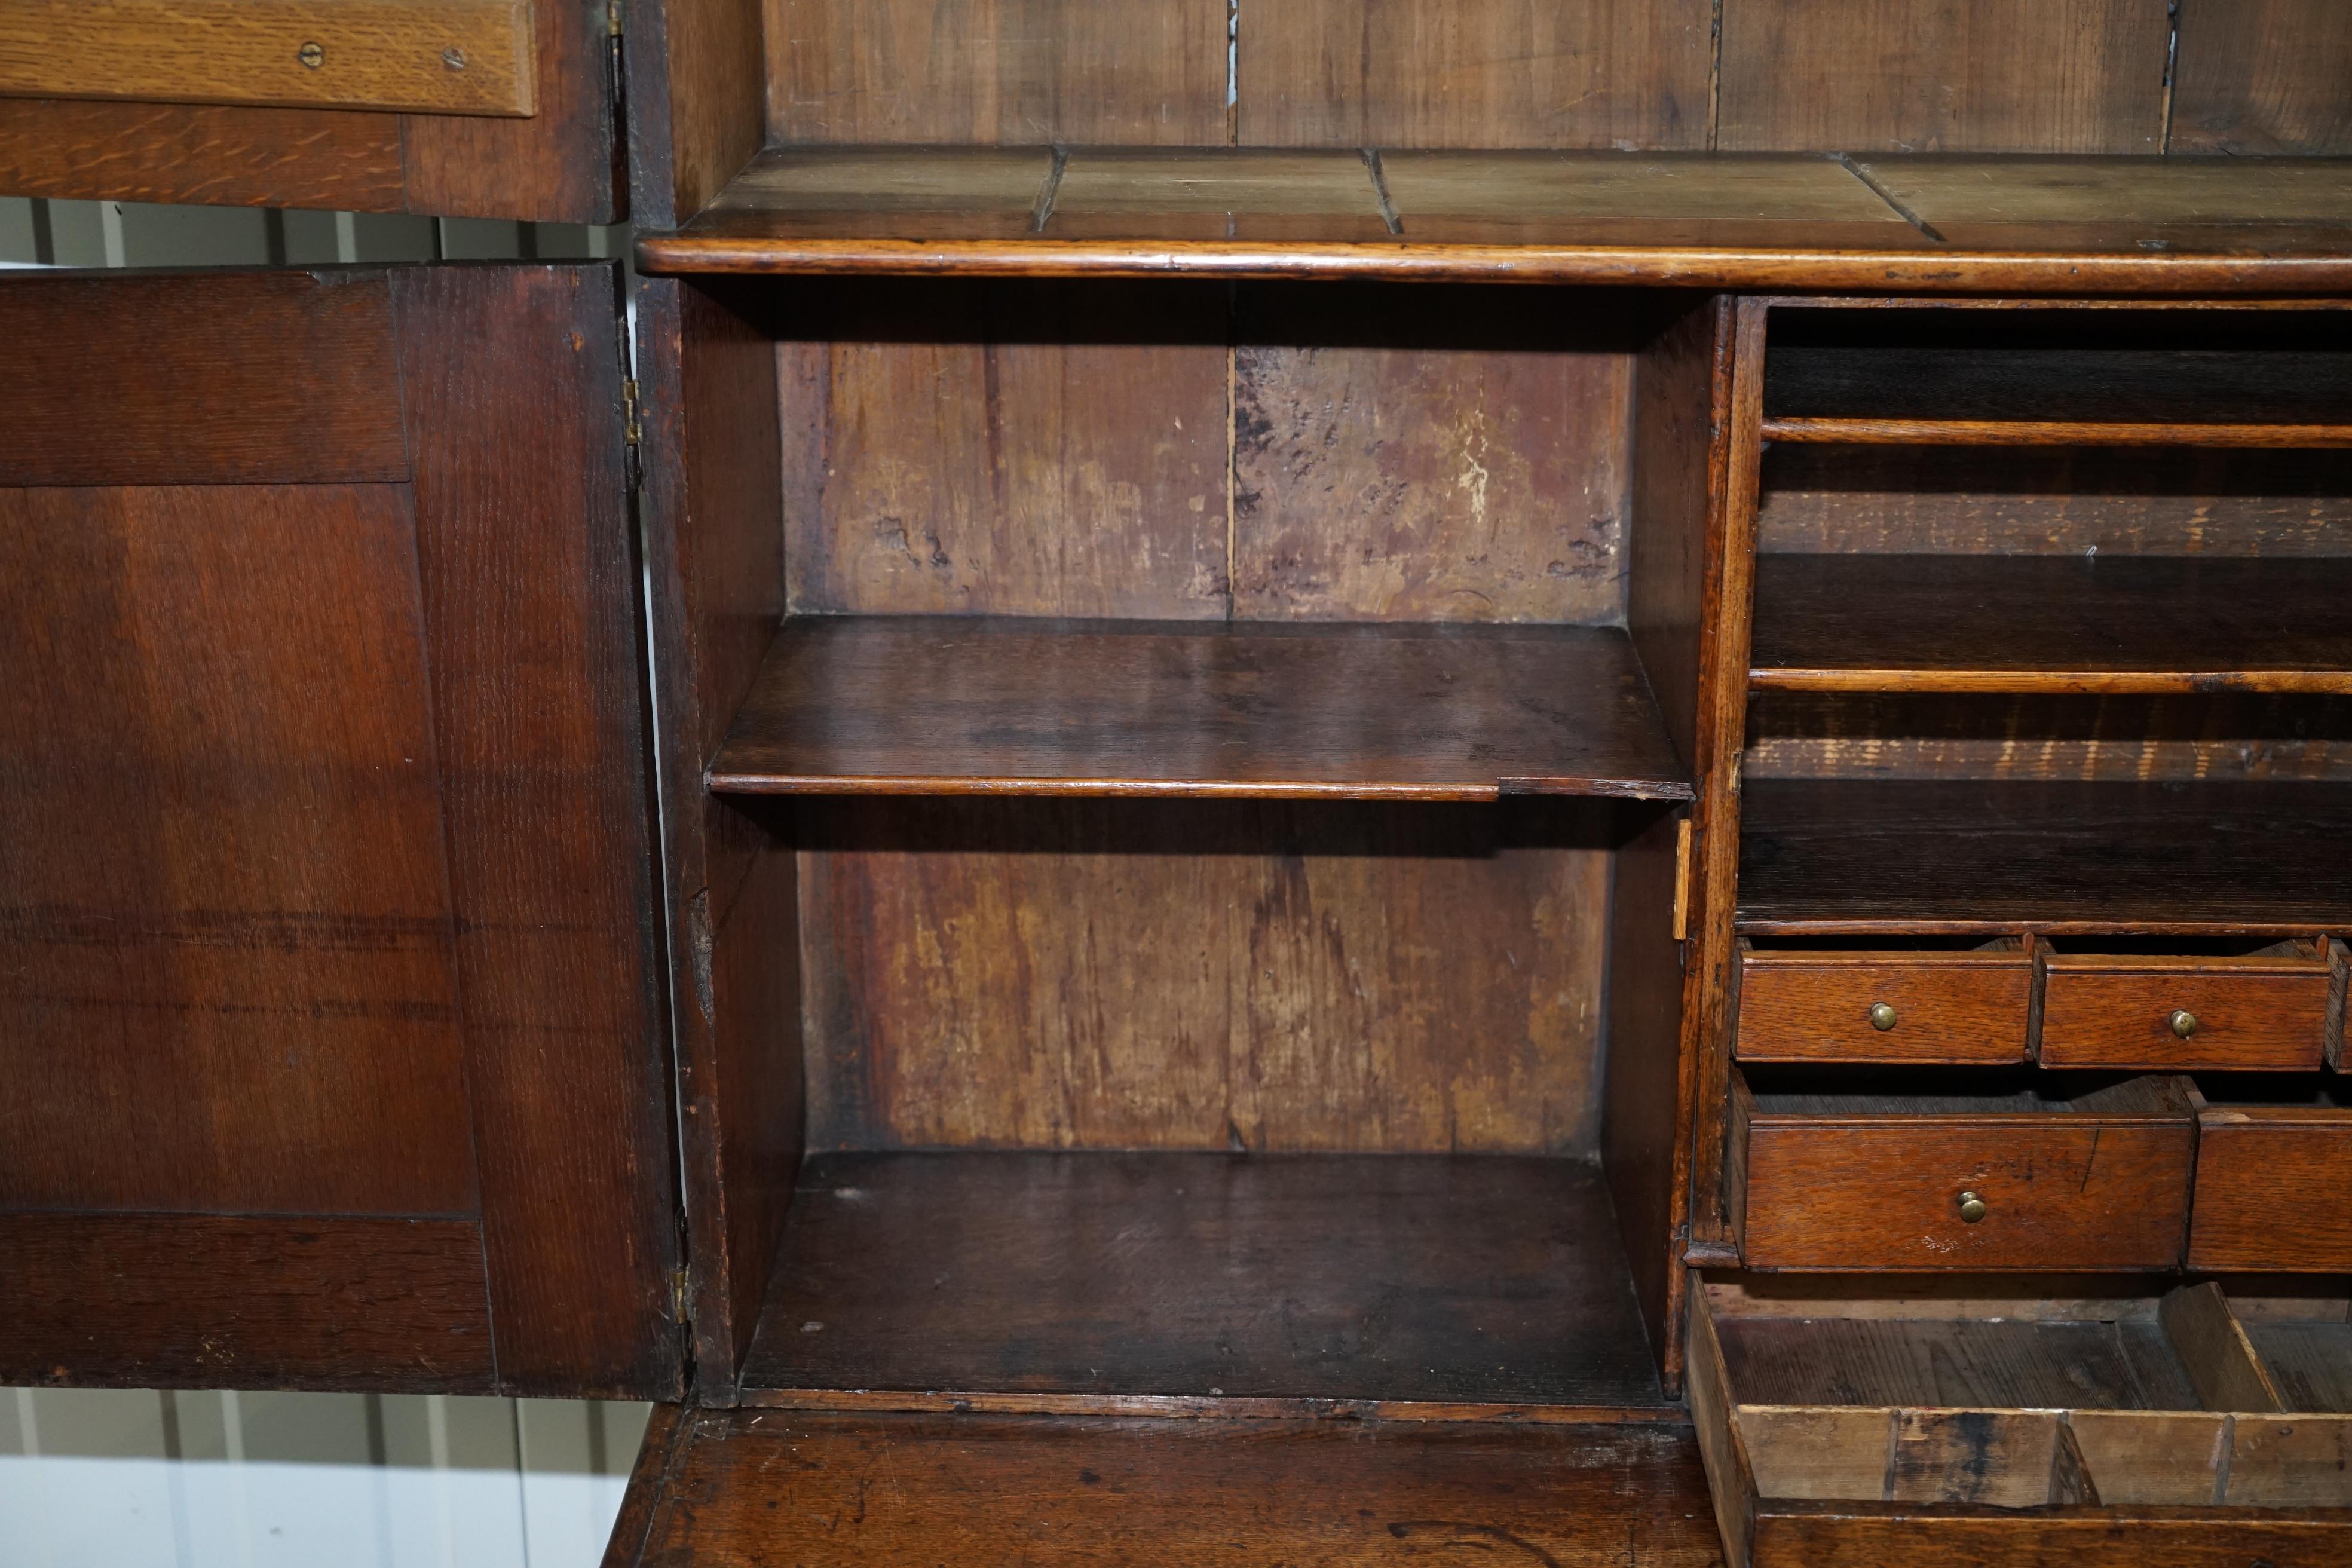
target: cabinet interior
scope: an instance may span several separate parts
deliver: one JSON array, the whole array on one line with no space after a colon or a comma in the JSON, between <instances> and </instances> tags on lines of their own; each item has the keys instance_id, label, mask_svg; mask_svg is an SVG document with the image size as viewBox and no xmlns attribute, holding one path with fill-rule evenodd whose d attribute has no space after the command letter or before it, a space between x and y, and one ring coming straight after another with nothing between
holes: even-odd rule
<instances>
[{"instance_id":1,"label":"cabinet interior","mask_svg":"<svg viewBox=\"0 0 2352 1568\"><path fill-rule=\"evenodd\" d=\"M728 1044L717 1095L724 1199L755 1236L730 1260L743 1400L921 1407L934 1394L1029 1409L1064 1400L1340 1400L1398 1407L1660 1408L1661 1207L1682 974L1673 927L1677 814L1690 796L1688 704L1652 687L1644 649L1689 661L1651 603L1686 595L1693 556L1665 547L1702 516L1664 448L1707 436L1716 308L1677 296L1442 289L817 279L688 287L683 352L698 461L723 471L736 536L712 556L742 617L708 620L738 683L736 709L709 713L711 868L703 1002Z\"/></svg>"}]
</instances>

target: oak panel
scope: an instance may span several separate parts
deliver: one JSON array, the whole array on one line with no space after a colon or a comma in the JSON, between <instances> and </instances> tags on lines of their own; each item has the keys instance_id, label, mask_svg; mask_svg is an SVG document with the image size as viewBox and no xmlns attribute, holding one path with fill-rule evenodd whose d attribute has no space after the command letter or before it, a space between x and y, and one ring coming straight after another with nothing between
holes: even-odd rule
<instances>
[{"instance_id":1,"label":"oak panel","mask_svg":"<svg viewBox=\"0 0 2352 1568\"><path fill-rule=\"evenodd\" d=\"M2320 1066L2331 1013L2331 979L2326 961L2315 957L2143 958L2067 952L2043 958L2043 1001L2036 1058L2047 1067L2126 1067L2164 1070L2316 1071ZM2191 1035L2178 1035L2170 1020L2181 1010L2192 1015Z\"/></svg>"},{"instance_id":2,"label":"oak panel","mask_svg":"<svg viewBox=\"0 0 2352 1568\"><path fill-rule=\"evenodd\" d=\"M1461 0L1436 6L1410 0L1285 0L1239 16L1234 139L1244 145L1697 149L1708 146L1713 18L1707 0Z\"/></svg>"},{"instance_id":3,"label":"oak panel","mask_svg":"<svg viewBox=\"0 0 2352 1568\"><path fill-rule=\"evenodd\" d=\"M1511 1406L1663 1407L1661 1394L1599 1173L1579 1162L1539 1159L1144 1153L955 1152L818 1155L803 1170L768 1306L744 1372L745 1388L1331 1399Z\"/></svg>"},{"instance_id":4,"label":"oak panel","mask_svg":"<svg viewBox=\"0 0 2352 1568\"><path fill-rule=\"evenodd\" d=\"M1087 0L975 0L943 8L928 0L765 0L769 136L780 142L1064 143L1198 145L1227 142L1228 7L1224 0L1174 0L1140 5Z\"/></svg>"},{"instance_id":5,"label":"oak panel","mask_svg":"<svg viewBox=\"0 0 2352 1568\"><path fill-rule=\"evenodd\" d=\"M1360 625L1191 626L1185 623L1036 621L1007 617L804 617L787 623L709 774L713 789L743 794L1159 795L1492 799L1503 793L1688 798L1688 790L1627 638L1612 628L1461 628Z\"/></svg>"},{"instance_id":6,"label":"oak panel","mask_svg":"<svg viewBox=\"0 0 2352 1568\"><path fill-rule=\"evenodd\" d=\"M1238 305L1234 371L1233 595L1237 619L1611 622L1622 616L1633 330L1622 306L1578 295L1532 300L1525 290L1418 291L1326 286L1313 294L1272 288L1244 291Z\"/></svg>"},{"instance_id":7,"label":"oak panel","mask_svg":"<svg viewBox=\"0 0 2352 1568\"><path fill-rule=\"evenodd\" d=\"M2189 1242L2189 1266L2193 1269L2338 1272L2352 1268L2352 1219L2341 1198L2352 1178L2352 1111L2325 1107L2213 1106L2200 1111L2196 1197Z\"/></svg>"},{"instance_id":8,"label":"oak panel","mask_svg":"<svg viewBox=\"0 0 2352 1568\"><path fill-rule=\"evenodd\" d=\"M1243 1563L1265 1568L1307 1561L1398 1565L1440 1555L1508 1553L1565 1568L1702 1568L1719 1560L1702 1466L1685 1425L1516 1426L1490 1424L1041 1419L980 1415L799 1415L750 1411L699 1416L657 1502L645 1556L625 1558L614 1568L749 1568L783 1554L812 1568L843 1568L873 1562L1020 1561L1049 1568L1144 1560L1181 1568Z\"/></svg>"},{"instance_id":9,"label":"oak panel","mask_svg":"<svg viewBox=\"0 0 2352 1568\"><path fill-rule=\"evenodd\" d=\"M0 431L0 479L18 485L125 485L398 482L409 478L388 291L381 275L330 279L296 272L257 272L205 278L81 277L12 280L0 288L0 319L26 385L40 387L40 396L23 398Z\"/></svg>"},{"instance_id":10,"label":"oak panel","mask_svg":"<svg viewBox=\"0 0 2352 1568\"><path fill-rule=\"evenodd\" d=\"M811 286L793 298L793 332L777 348L782 391L783 515L789 608L796 612L927 613L1222 619L1226 616L1228 392L1223 290L959 284Z\"/></svg>"},{"instance_id":11,"label":"oak panel","mask_svg":"<svg viewBox=\"0 0 2352 1568\"><path fill-rule=\"evenodd\" d=\"M45 1208L458 1214L477 1204L424 623L407 490L395 486L0 489L0 565L15 678L0 692L0 1203Z\"/></svg>"},{"instance_id":12,"label":"oak panel","mask_svg":"<svg viewBox=\"0 0 2352 1568\"><path fill-rule=\"evenodd\" d=\"M397 212L406 204L400 116L391 113L55 100L0 99L0 189L27 196Z\"/></svg>"},{"instance_id":13,"label":"oak panel","mask_svg":"<svg viewBox=\"0 0 2352 1568\"><path fill-rule=\"evenodd\" d=\"M617 99L608 6L594 0L534 0L535 109L529 119L412 113L402 117L407 210L449 216L505 217L593 224L609 223L628 216L623 121Z\"/></svg>"},{"instance_id":14,"label":"oak panel","mask_svg":"<svg viewBox=\"0 0 2352 1568\"><path fill-rule=\"evenodd\" d=\"M2164 76L2170 33L2164 9L2128 0L2084 0L2062 6L2018 0L1733 0L1724 6L1717 145L1724 149L1907 152L2158 153L2162 150Z\"/></svg>"},{"instance_id":15,"label":"oak panel","mask_svg":"<svg viewBox=\"0 0 2352 1568\"><path fill-rule=\"evenodd\" d=\"M1736 1054L1745 1060L1950 1063L2020 1063L2026 1058L2028 1007L2034 973L2026 952L1889 953L1747 950L1741 952ZM1893 1007L1895 1022L1889 1029L1875 1028L1872 1014L1881 1003Z\"/></svg>"},{"instance_id":16,"label":"oak panel","mask_svg":"<svg viewBox=\"0 0 2352 1568\"><path fill-rule=\"evenodd\" d=\"M0 0L0 92L13 96L141 100L254 105L327 106L458 114L529 116L536 104L529 0Z\"/></svg>"},{"instance_id":17,"label":"oak panel","mask_svg":"<svg viewBox=\"0 0 2352 1568\"><path fill-rule=\"evenodd\" d=\"M0 1322L0 1374L13 1383L158 1387L308 1388L482 1394L495 1386L480 1226L460 1219L219 1216L0 1213L0 1278L11 1281L9 1311Z\"/></svg>"},{"instance_id":18,"label":"oak panel","mask_svg":"<svg viewBox=\"0 0 2352 1568\"><path fill-rule=\"evenodd\" d=\"M998 801L799 803L811 1147L1246 1148L1255 1151L1585 1152L1593 1147L1595 1053L1606 930L1607 837L1560 806Z\"/></svg>"},{"instance_id":19,"label":"oak panel","mask_svg":"<svg viewBox=\"0 0 2352 1568\"><path fill-rule=\"evenodd\" d=\"M2326 0L2196 0L2181 8L2168 151L2177 154L2340 154L2352 153L2352 102L2343 86L2352 76L2352 14Z\"/></svg>"},{"instance_id":20,"label":"oak panel","mask_svg":"<svg viewBox=\"0 0 2352 1568\"><path fill-rule=\"evenodd\" d=\"M458 965L502 1384L512 1388L632 1398L673 1394L681 1377L667 1278L677 1251L666 999L659 973L639 584L624 463L617 275L609 265L408 268L394 275L414 447L418 542Z\"/></svg>"}]
</instances>

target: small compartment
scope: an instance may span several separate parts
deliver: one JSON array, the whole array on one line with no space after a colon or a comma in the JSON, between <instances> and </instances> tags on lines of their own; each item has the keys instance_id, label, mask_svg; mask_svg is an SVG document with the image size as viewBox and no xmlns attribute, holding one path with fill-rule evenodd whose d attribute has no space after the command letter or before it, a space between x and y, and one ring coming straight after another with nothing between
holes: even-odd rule
<instances>
[{"instance_id":1,"label":"small compartment","mask_svg":"<svg viewBox=\"0 0 2352 1568\"><path fill-rule=\"evenodd\" d=\"M2165 939L2133 943L2111 939L2063 939L2044 944L2038 955L2042 984L2036 1058L2046 1068L2310 1071L2318 1068L2340 1029L2340 945L2324 938L2261 943L2253 941Z\"/></svg>"},{"instance_id":2,"label":"small compartment","mask_svg":"<svg viewBox=\"0 0 2352 1568\"><path fill-rule=\"evenodd\" d=\"M2158 1077L2087 1080L2043 1074L1910 1070L1871 1073L1734 1068L1726 1179L1727 1214L1744 1264L1758 1269L1886 1270L2165 1269L2179 1262L2196 1135L2187 1080Z\"/></svg>"},{"instance_id":3,"label":"small compartment","mask_svg":"<svg viewBox=\"0 0 2352 1568\"><path fill-rule=\"evenodd\" d=\"M2020 1280L2021 1289L1924 1281L1859 1293L1823 1280L1707 1280L1694 1294L1689 1354L1691 1402L1728 1560L1737 1568L1922 1561L2147 1563L2160 1539L2167 1561L2212 1564L2340 1563L2352 1543L2352 1424L2333 1403L2341 1383L2323 1365L2315 1380L2294 1370L2305 1338L2326 1353L2343 1325L2343 1301L2252 1302L2242 1322L2220 1287L2209 1281L2159 1292L2092 1294L2063 1280Z\"/></svg>"},{"instance_id":4,"label":"small compartment","mask_svg":"<svg viewBox=\"0 0 2352 1568\"><path fill-rule=\"evenodd\" d=\"M2352 317L2337 310L2091 310L2025 307L2007 309L1781 309L1773 315L1764 393L1765 435L1774 440L2162 444L2185 441L2263 446L2352 442Z\"/></svg>"},{"instance_id":5,"label":"small compartment","mask_svg":"<svg viewBox=\"0 0 2352 1568\"><path fill-rule=\"evenodd\" d=\"M1763 1062L1849 1061L1862 1063L1990 1064L2023 1062L2034 963L2022 939L2004 936L1984 941L1963 938L1887 939L1865 945L1798 939L1742 939L1738 945L1736 1055L1742 1060Z\"/></svg>"},{"instance_id":6,"label":"small compartment","mask_svg":"<svg viewBox=\"0 0 2352 1568\"><path fill-rule=\"evenodd\" d=\"M2352 1084L2332 1073L2300 1077L2200 1075L2192 1091L2199 1124L2196 1198L2189 1240L2188 1266L2207 1270L2352 1272Z\"/></svg>"}]
</instances>

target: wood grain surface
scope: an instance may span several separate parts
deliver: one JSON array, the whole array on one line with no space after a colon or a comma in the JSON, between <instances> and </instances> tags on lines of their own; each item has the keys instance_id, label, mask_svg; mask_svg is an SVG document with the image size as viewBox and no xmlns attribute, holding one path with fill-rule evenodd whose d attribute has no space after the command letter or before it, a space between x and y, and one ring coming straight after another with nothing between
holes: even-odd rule
<instances>
[{"instance_id":1,"label":"wood grain surface","mask_svg":"<svg viewBox=\"0 0 2352 1568\"><path fill-rule=\"evenodd\" d=\"M846 1389L1361 1400L1522 1406L1658 1407L1664 1404L1599 1173L1577 1161L1486 1158L964 1152L817 1155L803 1170L765 1312L744 1372L745 1389Z\"/></svg>"},{"instance_id":2,"label":"wood grain surface","mask_svg":"<svg viewBox=\"0 0 2352 1568\"><path fill-rule=\"evenodd\" d=\"M1759 556L1751 685L1790 690L2032 692L2296 691L2352 693L2352 560L2207 559L2173 556L1772 554Z\"/></svg>"},{"instance_id":3,"label":"wood grain surface","mask_svg":"<svg viewBox=\"0 0 2352 1568\"><path fill-rule=\"evenodd\" d=\"M0 95L37 98L94 98L225 104L312 106L458 114L529 116L535 110L531 0L0 0Z\"/></svg>"},{"instance_id":4,"label":"wood grain surface","mask_svg":"<svg viewBox=\"0 0 2352 1568\"><path fill-rule=\"evenodd\" d=\"M2321 1067L2331 1004L2331 979L2326 963L2315 955L2167 959L2066 952L2042 957L2042 1003L2035 1057L2044 1067L2105 1067L2165 1070L2314 1072ZM2191 1036L2180 1037L2170 1023L2177 1011L2187 1011L2196 1019Z\"/></svg>"},{"instance_id":5,"label":"wood grain surface","mask_svg":"<svg viewBox=\"0 0 2352 1568\"><path fill-rule=\"evenodd\" d=\"M1635 327L1624 304L1591 294L1329 286L1241 289L1234 322L1232 588L1235 619L1611 622L1620 616L1629 500L1629 402Z\"/></svg>"},{"instance_id":6,"label":"wood grain surface","mask_svg":"<svg viewBox=\"0 0 2352 1568\"><path fill-rule=\"evenodd\" d=\"M1326 803L1000 800L798 802L811 1142L814 1147L1064 1147L1589 1154L1594 1147L1610 847L1623 826L1564 803L1510 802L1499 807Z\"/></svg>"},{"instance_id":7,"label":"wood grain surface","mask_svg":"<svg viewBox=\"0 0 2352 1568\"><path fill-rule=\"evenodd\" d=\"M2352 105L2341 89L2352 68L2352 16L2325 0L2199 0L2184 7L2178 24L2178 74L2174 88L2168 152L2190 154L2344 154L2352 152Z\"/></svg>"},{"instance_id":8,"label":"wood grain surface","mask_svg":"<svg viewBox=\"0 0 2352 1568\"><path fill-rule=\"evenodd\" d=\"M2317 1568L2340 1562L2352 1533L2352 1509L2325 1507L2254 1510L2229 1508L2100 1507L2081 1505L2010 1510L1989 1505L1774 1500L1757 1505L1752 1568L1874 1568L1887 1563L1927 1559L1964 1568L2060 1561L2097 1568L2218 1568L2258 1561L2278 1568Z\"/></svg>"},{"instance_id":9,"label":"wood grain surface","mask_svg":"<svg viewBox=\"0 0 2352 1568\"><path fill-rule=\"evenodd\" d=\"M1941 952L1775 951L1746 949L1741 952L1735 1055L1744 1060L1949 1063L2020 1063L2026 1059L2028 1005L2035 971L2025 952ZM1883 1031L1873 1024L1872 1009L1883 1003L1895 1009L1894 1027Z\"/></svg>"},{"instance_id":10,"label":"wood grain surface","mask_svg":"<svg viewBox=\"0 0 2352 1568\"><path fill-rule=\"evenodd\" d=\"M927 0L763 0L769 138L787 143L1129 143L1192 146L1227 142L1228 12L1223 0L1176 0L1167 5L1104 5L1096 0L974 0L943 14Z\"/></svg>"},{"instance_id":11,"label":"wood grain surface","mask_svg":"<svg viewBox=\"0 0 2352 1568\"><path fill-rule=\"evenodd\" d=\"M1628 641L1610 628L1444 628L1334 625L1190 629L1181 623L1045 622L999 618L805 617L788 622L709 773L712 788L727 793L1143 795L1481 800L1513 793L1685 799L1689 795Z\"/></svg>"},{"instance_id":12,"label":"wood grain surface","mask_svg":"<svg viewBox=\"0 0 2352 1568\"><path fill-rule=\"evenodd\" d=\"M2164 13L2129 0L2087 0L2055 7L2023 0L1984 0L1960 6L1932 0L1727 0L1722 8L1718 123L1715 145L1728 150L1834 149L1853 153L2160 153L2169 29Z\"/></svg>"},{"instance_id":13,"label":"wood grain surface","mask_svg":"<svg viewBox=\"0 0 2352 1568\"><path fill-rule=\"evenodd\" d=\"M2052 1270L2158 1269L2175 1266L2181 1256L2196 1133L2188 1112L2120 1114L2059 1103L2024 1108L1988 1097L1980 1112L1959 1111L1939 1100L1913 1110L1896 1099L1853 1095L1852 1111L1837 1110L1842 1096L1762 1096L1733 1131L1747 1140L1739 1189L1730 1194L1745 1263L1759 1268ZM1990 1212L1972 1224L1958 1213L1961 1192L1976 1192Z\"/></svg>"},{"instance_id":14,"label":"wood grain surface","mask_svg":"<svg viewBox=\"0 0 2352 1568\"><path fill-rule=\"evenodd\" d=\"M2155 783L1755 779L1747 785L1738 916L1743 929L2063 931L2244 931L2294 935L2343 925L2352 914L2336 874L2344 831L2340 786L2245 780Z\"/></svg>"},{"instance_id":15,"label":"wood grain surface","mask_svg":"<svg viewBox=\"0 0 2352 1568\"><path fill-rule=\"evenodd\" d=\"M781 1552L814 1568L882 1561L1022 1560L1046 1568L1106 1562L1397 1564L1445 1555L1494 1554L1564 1568L1701 1568L1718 1560L1697 1450L1682 1424L1524 1427L1412 1423L1111 1421L970 1415L798 1415L750 1411L698 1416L654 1511L646 1568L769 1563Z\"/></svg>"},{"instance_id":16,"label":"wood grain surface","mask_svg":"<svg viewBox=\"0 0 2352 1568\"><path fill-rule=\"evenodd\" d=\"M271 1388L481 1394L496 1385L480 1225L462 1218L142 1215L0 1212L0 1278L10 1280L11 1310L0 1326L0 1374L19 1384Z\"/></svg>"},{"instance_id":17,"label":"wood grain surface","mask_svg":"<svg viewBox=\"0 0 2352 1568\"><path fill-rule=\"evenodd\" d=\"M449 889L502 1385L590 1396L675 1395L683 1376L667 1278L677 1258L667 1005L660 973L641 605L623 430L619 279L610 264L407 268L394 274L417 515L416 552L434 679L431 687Z\"/></svg>"},{"instance_id":18,"label":"wood grain surface","mask_svg":"<svg viewBox=\"0 0 2352 1568\"><path fill-rule=\"evenodd\" d=\"M1440 8L1403 0L1289 0L1242 17L1236 37L1235 140L1243 144L1470 148L1704 148L1708 145L1712 16L1703 0L1460 0Z\"/></svg>"},{"instance_id":19,"label":"wood grain surface","mask_svg":"<svg viewBox=\"0 0 2352 1568\"><path fill-rule=\"evenodd\" d=\"M2352 1110L2335 1105L2226 1105L2208 1106L2200 1111L2196 1201L2189 1233L2189 1267L2201 1270L2303 1270L2335 1273L2352 1267L2352 1225L2336 1198L2352 1174Z\"/></svg>"}]
</instances>

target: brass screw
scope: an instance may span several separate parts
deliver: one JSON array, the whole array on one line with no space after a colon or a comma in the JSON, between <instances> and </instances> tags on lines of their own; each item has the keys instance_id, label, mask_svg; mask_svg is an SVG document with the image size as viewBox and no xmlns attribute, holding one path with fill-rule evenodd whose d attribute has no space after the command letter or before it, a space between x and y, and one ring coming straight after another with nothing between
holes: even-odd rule
<instances>
[{"instance_id":1,"label":"brass screw","mask_svg":"<svg viewBox=\"0 0 2352 1568\"><path fill-rule=\"evenodd\" d=\"M467 63L461 47L455 46L451 46L444 50L441 56L443 62L447 68L460 71L466 68Z\"/></svg>"},{"instance_id":2,"label":"brass screw","mask_svg":"<svg viewBox=\"0 0 2352 1568\"><path fill-rule=\"evenodd\" d=\"M2168 1022L2171 1031L2179 1037L2185 1040L2192 1037L2200 1026L2194 1014L2185 1009L2177 1009L2170 1014Z\"/></svg>"},{"instance_id":3,"label":"brass screw","mask_svg":"<svg viewBox=\"0 0 2352 1568\"><path fill-rule=\"evenodd\" d=\"M323 64L325 53L322 46L316 42L305 42L298 51L298 59L305 68L318 70Z\"/></svg>"},{"instance_id":4,"label":"brass screw","mask_svg":"<svg viewBox=\"0 0 2352 1568\"><path fill-rule=\"evenodd\" d=\"M1962 1191L1958 1196L1958 1213L1964 1223L1974 1224L1981 1220L1988 1212L1988 1205L1974 1191Z\"/></svg>"},{"instance_id":5,"label":"brass screw","mask_svg":"<svg viewBox=\"0 0 2352 1568\"><path fill-rule=\"evenodd\" d=\"M1898 1021L1897 1010L1892 1005L1882 1001L1874 1004L1869 1010L1868 1016L1872 1026L1876 1031L1885 1032L1894 1030Z\"/></svg>"}]
</instances>

